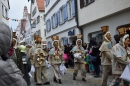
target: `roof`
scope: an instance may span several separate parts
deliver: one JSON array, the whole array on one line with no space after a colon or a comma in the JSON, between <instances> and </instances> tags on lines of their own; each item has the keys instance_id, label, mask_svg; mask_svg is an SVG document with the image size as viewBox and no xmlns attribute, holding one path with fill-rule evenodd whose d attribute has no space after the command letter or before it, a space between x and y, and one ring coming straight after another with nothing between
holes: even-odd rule
<instances>
[{"instance_id":1,"label":"roof","mask_svg":"<svg viewBox=\"0 0 130 86\"><path fill-rule=\"evenodd\" d=\"M36 0L39 11L44 11L45 10L44 1L45 0Z\"/></svg>"}]
</instances>

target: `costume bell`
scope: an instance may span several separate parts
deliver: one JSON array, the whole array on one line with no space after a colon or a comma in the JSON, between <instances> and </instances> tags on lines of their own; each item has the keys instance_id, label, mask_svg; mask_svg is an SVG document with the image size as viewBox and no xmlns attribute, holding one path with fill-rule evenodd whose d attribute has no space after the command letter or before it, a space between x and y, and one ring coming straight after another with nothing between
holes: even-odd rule
<instances>
[{"instance_id":1,"label":"costume bell","mask_svg":"<svg viewBox=\"0 0 130 86\"><path fill-rule=\"evenodd\" d=\"M60 69L59 69L61 64L64 62L63 57L62 58L63 53L59 45L59 37L57 36L52 36L53 43L51 44L53 44L53 48L50 50L49 55L50 56L49 60L54 70L54 82L57 82L58 79L60 85L61 83L62 85L61 78Z\"/></svg>"},{"instance_id":2,"label":"costume bell","mask_svg":"<svg viewBox=\"0 0 130 86\"><path fill-rule=\"evenodd\" d=\"M36 69L36 74L37 84L35 85L41 85L42 83L42 75L44 77L45 81L44 85L49 85L50 83L49 79L47 78L46 69L46 61L47 55L42 49L41 40L43 39L40 37L38 37L36 41L36 45L35 56L33 62L34 60L34 65Z\"/></svg>"},{"instance_id":3,"label":"costume bell","mask_svg":"<svg viewBox=\"0 0 130 86\"><path fill-rule=\"evenodd\" d=\"M129 53L127 52L130 52L129 46L130 42L129 35L125 33L122 33L122 31L118 33L120 33L120 36L124 34L124 36L120 38L120 39L119 43L114 46L113 45L112 52L114 56L112 63L112 72L114 76L114 78L111 84L109 85L111 86L115 86L118 82L119 86L129 86L129 82L124 81L120 79L119 78L123 72L125 67L126 67L127 64L130 64L129 55L128 56Z\"/></svg>"},{"instance_id":4,"label":"costume bell","mask_svg":"<svg viewBox=\"0 0 130 86\"><path fill-rule=\"evenodd\" d=\"M84 48L82 46L82 39L81 41L82 35L80 34L78 34L77 38L78 38L76 42L76 46L74 48L73 46L72 52L75 54L79 53L77 54L79 54L76 59L75 55L74 54L75 59L74 57L75 67L73 75L73 80L76 80L76 76L77 76L79 70L81 70L81 76L83 81L86 81L86 74L84 61L85 53Z\"/></svg>"},{"instance_id":5,"label":"costume bell","mask_svg":"<svg viewBox=\"0 0 130 86\"><path fill-rule=\"evenodd\" d=\"M99 50L101 51L101 55L100 53L101 57L101 64L103 67L103 71L102 82L102 86L107 86L107 82L109 74L111 70L111 61L113 57L112 53L111 52L112 47L111 38L110 32L106 30L108 32L105 32L103 39L104 40Z\"/></svg>"}]
</instances>

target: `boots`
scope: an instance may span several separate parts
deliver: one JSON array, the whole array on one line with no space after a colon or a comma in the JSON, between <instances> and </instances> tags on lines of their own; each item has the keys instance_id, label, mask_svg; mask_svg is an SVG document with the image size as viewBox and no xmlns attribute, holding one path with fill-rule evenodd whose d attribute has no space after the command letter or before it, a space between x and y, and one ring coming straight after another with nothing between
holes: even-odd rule
<instances>
[{"instance_id":1,"label":"boots","mask_svg":"<svg viewBox=\"0 0 130 86\"><path fill-rule=\"evenodd\" d=\"M62 84L61 79L59 79L59 84Z\"/></svg>"},{"instance_id":2,"label":"boots","mask_svg":"<svg viewBox=\"0 0 130 86\"><path fill-rule=\"evenodd\" d=\"M77 80L76 79L77 74L75 73L73 73L73 80Z\"/></svg>"},{"instance_id":3,"label":"boots","mask_svg":"<svg viewBox=\"0 0 130 86\"><path fill-rule=\"evenodd\" d=\"M56 77L53 78L54 82L57 82Z\"/></svg>"},{"instance_id":4,"label":"boots","mask_svg":"<svg viewBox=\"0 0 130 86\"><path fill-rule=\"evenodd\" d=\"M82 81L86 82L86 79L84 78L82 78Z\"/></svg>"}]
</instances>

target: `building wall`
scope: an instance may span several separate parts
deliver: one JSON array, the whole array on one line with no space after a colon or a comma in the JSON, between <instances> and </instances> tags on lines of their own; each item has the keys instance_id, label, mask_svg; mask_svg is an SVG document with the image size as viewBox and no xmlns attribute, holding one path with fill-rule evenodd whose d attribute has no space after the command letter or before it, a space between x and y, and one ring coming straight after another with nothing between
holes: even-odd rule
<instances>
[{"instance_id":1,"label":"building wall","mask_svg":"<svg viewBox=\"0 0 130 86\"><path fill-rule=\"evenodd\" d=\"M51 31L50 32L47 32L47 34L46 34L46 38L51 37L52 35L60 33L61 32L70 28L76 26L75 18L73 18L60 25L58 25L58 27L56 27L55 29L52 29L52 27L51 27ZM57 5L55 5L55 7L52 8L52 10L49 12L49 14L46 15L46 21L49 19L51 20L51 17L54 13L57 13L60 8L62 7L62 5L63 5L67 3L67 1L69 1L69 0L61 0L57 3ZM50 3L51 4L51 3ZM46 10L46 9L45 9ZM52 26L52 25L51 25Z\"/></svg>"},{"instance_id":2,"label":"building wall","mask_svg":"<svg viewBox=\"0 0 130 86\"><path fill-rule=\"evenodd\" d=\"M32 28L32 37L33 39L33 35L38 32L40 31L40 34L38 34L42 37L42 41L46 41L45 35L45 31L44 28L45 30L44 19L44 11L39 11L36 1L36 0L35 1L34 5L32 2L31 7L31 19L36 19L36 28ZM36 15L35 13L34 17L32 13L35 7L36 7ZM40 21L37 25L37 17L40 16ZM31 21L31 25L33 22L34 21ZM42 15L42 19L41 17Z\"/></svg>"},{"instance_id":3,"label":"building wall","mask_svg":"<svg viewBox=\"0 0 130 86\"><path fill-rule=\"evenodd\" d=\"M45 11L46 14L51 9L55 2L56 3L57 1L60 1L60 0L45 0L45 8L46 10ZM48 5L47 4L48 4ZM46 5L47 5L47 6Z\"/></svg>"},{"instance_id":4,"label":"building wall","mask_svg":"<svg viewBox=\"0 0 130 86\"><path fill-rule=\"evenodd\" d=\"M40 24L41 32L41 36L43 41L46 41L46 37L45 33L46 35L45 26L44 15L45 13L44 12L40 12L40 16L42 16L42 18L40 18Z\"/></svg>"},{"instance_id":5,"label":"building wall","mask_svg":"<svg viewBox=\"0 0 130 86\"><path fill-rule=\"evenodd\" d=\"M80 7L80 0L76 0L78 1L78 11L79 17L78 15L79 19L79 25L81 26L91 22L107 16L115 13L125 9L130 8L130 0L96 0L92 3L87 6L82 8L81 10Z\"/></svg>"},{"instance_id":6,"label":"building wall","mask_svg":"<svg viewBox=\"0 0 130 86\"><path fill-rule=\"evenodd\" d=\"M36 0L34 0L35 2L36 3L32 3L31 6L31 13L30 11L31 15L31 19L36 19L39 14L38 6L37 5ZM33 34L37 31L41 29L39 28L37 28L37 27L41 27L39 25L38 26L36 21L36 27L36 28L33 28L32 29L32 34ZM33 15L32 13L35 7L36 7L36 12L34 16ZM33 22L34 21L31 21L31 25Z\"/></svg>"},{"instance_id":7,"label":"building wall","mask_svg":"<svg viewBox=\"0 0 130 86\"><path fill-rule=\"evenodd\" d=\"M130 18L129 20L130 16L130 9L126 10L120 13L110 16L100 20L94 22L84 26L83 29L83 38L84 42L89 42L90 41L89 38L89 33L92 33L97 31L101 31L101 27L107 25L109 26L109 29L111 33L113 42L115 43L115 41L113 37L116 33L118 33L116 29L118 26L128 24L130 23Z\"/></svg>"},{"instance_id":8,"label":"building wall","mask_svg":"<svg viewBox=\"0 0 130 86\"><path fill-rule=\"evenodd\" d=\"M6 17L10 16L9 15L9 9L8 0L0 0L0 15L1 17L3 13L4 12L4 16ZM0 19L1 21L2 19L2 23L3 22L8 25L9 25L9 21L4 18ZM5 14L6 14L5 9L7 10L7 16ZM2 11L2 4L4 8L3 7L3 12Z\"/></svg>"},{"instance_id":9,"label":"building wall","mask_svg":"<svg viewBox=\"0 0 130 86\"><path fill-rule=\"evenodd\" d=\"M31 27L28 14L27 15L27 19L26 17L27 20L25 28L26 31L25 35L26 33L26 38L25 36L26 42L27 44L31 44L32 40L31 35Z\"/></svg>"}]
</instances>

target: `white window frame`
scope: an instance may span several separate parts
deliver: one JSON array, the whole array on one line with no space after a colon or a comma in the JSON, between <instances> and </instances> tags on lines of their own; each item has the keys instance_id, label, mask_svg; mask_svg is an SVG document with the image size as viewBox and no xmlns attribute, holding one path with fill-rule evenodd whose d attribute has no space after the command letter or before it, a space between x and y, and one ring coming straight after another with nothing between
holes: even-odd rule
<instances>
[{"instance_id":1,"label":"white window frame","mask_svg":"<svg viewBox=\"0 0 130 86\"><path fill-rule=\"evenodd\" d=\"M70 1L69 0L67 4L68 14L68 20L72 18L72 6L71 2L72 4L71 0Z\"/></svg>"}]
</instances>

